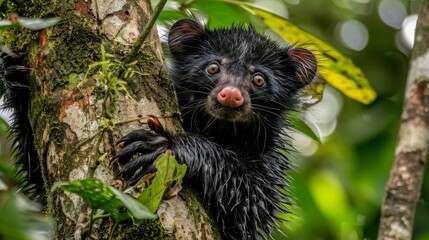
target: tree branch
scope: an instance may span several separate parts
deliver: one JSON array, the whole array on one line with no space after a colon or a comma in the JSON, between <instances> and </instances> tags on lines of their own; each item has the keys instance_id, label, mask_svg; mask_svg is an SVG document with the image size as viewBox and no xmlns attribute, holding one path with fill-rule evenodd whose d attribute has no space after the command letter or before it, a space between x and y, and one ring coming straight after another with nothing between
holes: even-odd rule
<instances>
[{"instance_id":1,"label":"tree branch","mask_svg":"<svg viewBox=\"0 0 429 240\"><path fill-rule=\"evenodd\" d=\"M416 208L420 195L421 187L423 179L425 166L427 161L429 148L429 0L423 0L416 28L415 42L410 64L404 103L394 162L389 179L386 185L386 196L384 200L378 235L378 240L408 239L412 238L413 223Z\"/></svg>"},{"instance_id":2,"label":"tree branch","mask_svg":"<svg viewBox=\"0 0 429 240\"><path fill-rule=\"evenodd\" d=\"M124 61L124 65L125 65L131 62L135 59L135 57L152 29L158 17L167 1L168 0L160 0L155 9L150 19L146 25L142 33L141 33L129 52L126 56ZM123 71L118 74L120 78L123 73Z\"/></svg>"}]
</instances>

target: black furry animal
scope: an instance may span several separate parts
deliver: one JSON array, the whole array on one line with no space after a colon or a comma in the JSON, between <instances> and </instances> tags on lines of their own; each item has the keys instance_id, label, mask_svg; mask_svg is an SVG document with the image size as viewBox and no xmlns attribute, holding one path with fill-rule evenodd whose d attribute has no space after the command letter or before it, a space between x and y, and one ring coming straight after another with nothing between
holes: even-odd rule
<instances>
[{"instance_id":1,"label":"black furry animal","mask_svg":"<svg viewBox=\"0 0 429 240\"><path fill-rule=\"evenodd\" d=\"M172 60L171 74L177 94L186 134L173 134L161 131L136 130L125 136L120 142L123 147L114 158L124 165L121 173L125 178L137 179L146 173L148 168L157 156L167 149L171 149L178 161L188 165L186 180L197 187L216 218L223 239L253 239L268 238L277 218L276 213L288 212L285 205L289 203L285 170L289 169L289 162L285 154L288 143L285 139L284 129L288 126L284 116L285 111L294 110L294 97L297 91L309 83L316 74L317 64L314 55L306 49L280 45L259 34L252 28L238 27L210 31L192 20L182 20L174 24L169 34L168 42ZM139 153L137 157L131 157Z\"/></svg>"},{"instance_id":2,"label":"black furry animal","mask_svg":"<svg viewBox=\"0 0 429 240\"><path fill-rule=\"evenodd\" d=\"M224 239L253 239L269 237L271 229L277 218L276 213L287 212L285 206L288 202L285 170L289 169L289 163L285 153L288 144L285 139L284 129L288 126L284 116L285 111L294 110L294 94L311 81L317 70L316 59L310 51L290 46L282 46L258 34L252 28L234 27L229 29L209 30L191 20L181 20L174 25L169 34L169 47L173 64L171 68L171 76L175 85L184 122L186 133L177 135L162 131L136 130L125 136L120 142L123 147L115 157L123 166L121 175L131 180L137 180L151 169L151 163L167 149L171 149L179 161L188 165L187 182L196 186L216 218L222 235ZM43 185L38 156L33 143L33 136L27 114L29 109L29 92L28 69L23 66L18 56L13 54L0 53L0 95L4 97L2 109L13 109L11 130L14 136L13 146L18 167L26 176L33 192L43 193Z\"/></svg>"},{"instance_id":3,"label":"black furry animal","mask_svg":"<svg viewBox=\"0 0 429 240\"><path fill-rule=\"evenodd\" d=\"M40 162L35 148L33 135L28 116L29 104L29 82L28 75L29 69L24 66L19 56L10 52L0 52L0 96L3 102L0 108L2 110L11 110L11 131L10 138L12 138L12 150L17 168L21 173L25 175L24 182L22 184L26 193L35 197L43 198L42 194L44 187L40 166ZM43 201L43 199L38 200Z\"/></svg>"}]
</instances>

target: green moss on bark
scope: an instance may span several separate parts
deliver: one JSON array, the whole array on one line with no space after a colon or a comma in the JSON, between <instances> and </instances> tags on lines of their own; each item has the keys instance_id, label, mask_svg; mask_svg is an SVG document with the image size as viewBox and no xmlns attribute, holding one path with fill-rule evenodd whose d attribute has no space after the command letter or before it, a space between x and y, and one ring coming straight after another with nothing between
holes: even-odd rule
<instances>
[{"instance_id":1,"label":"green moss on bark","mask_svg":"<svg viewBox=\"0 0 429 240\"><path fill-rule=\"evenodd\" d=\"M81 19L77 17L73 17L67 22L63 21L63 23L53 29L51 33L50 39L55 39L49 44L53 47L50 47L49 54L45 56L45 63L49 66L51 71L49 84L51 90L55 90L58 87L63 87L70 84L69 80L74 80L69 76L73 75L84 74L89 64L90 64L99 59L100 55L100 45L103 39L97 34Z\"/></svg>"},{"instance_id":2,"label":"green moss on bark","mask_svg":"<svg viewBox=\"0 0 429 240\"><path fill-rule=\"evenodd\" d=\"M6 17L13 13L16 13L20 16L32 18L41 18L58 17L56 13L63 12L68 14L60 17L66 19L73 15L71 10L74 8L74 0L13 0L4 0L1 5L2 10L6 13ZM14 50L17 52L25 52L29 44L37 40L39 31L31 30L20 27L16 27L1 32L3 40L7 46L14 46Z\"/></svg>"},{"instance_id":3,"label":"green moss on bark","mask_svg":"<svg viewBox=\"0 0 429 240\"><path fill-rule=\"evenodd\" d=\"M161 239L164 233L163 234L163 229L159 219L156 219L152 220L143 220L143 221L140 225L126 230L122 239L128 239L132 240L136 239L151 239L156 240Z\"/></svg>"},{"instance_id":4,"label":"green moss on bark","mask_svg":"<svg viewBox=\"0 0 429 240\"><path fill-rule=\"evenodd\" d=\"M144 75L140 78L136 79L127 79L127 81L129 88L138 100L140 96L144 96L150 100L155 101L162 112L164 112L164 117L175 119L180 119L180 114L174 88L164 66L161 65L159 60L154 57L155 55L149 47L145 47L140 52L140 53L135 60L139 62L140 69L138 70ZM143 90L143 94L139 92ZM176 124L176 126L180 126L180 124Z\"/></svg>"},{"instance_id":5,"label":"green moss on bark","mask_svg":"<svg viewBox=\"0 0 429 240\"><path fill-rule=\"evenodd\" d=\"M214 219L210 212L204 210L204 207L201 202L203 202L198 197L198 195L194 188L188 187L184 187L179 194L181 195L186 202L191 214L193 215L194 222L196 226L198 226L201 219L207 220L210 225L211 226L207 228L214 230L213 235L216 239L221 239L220 234L217 229L216 224L213 220ZM201 230L202 233L205 230Z\"/></svg>"},{"instance_id":6,"label":"green moss on bark","mask_svg":"<svg viewBox=\"0 0 429 240\"><path fill-rule=\"evenodd\" d=\"M32 69L31 82L31 99L30 120L34 133L36 146L41 157L42 164L45 165L50 146L55 145L54 149L60 151L61 162L50 165L56 172L66 173L71 169L77 169L77 164L81 164L77 159L83 154L81 146L89 142L106 136L99 134L93 138L71 140L66 143L65 141L69 126L61 122L60 115L65 101L74 101L83 95L77 87L88 70L88 66L101 60L101 44L104 44L106 49L113 49L119 57L127 47L110 41L88 24L87 19L75 15L74 10L75 0L15 0L18 4L14 9L10 8L10 12L16 12L21 16L46 18L60 15L62 19L60 23L42 32L19 28L10 29L2 34L7 45L12 47L15 52L26 52ZM179 116L177 101L172 101L175 94L170 80L150 46L146 46L135 59L138 63L140 73L144 73L143 76L135 76L124 80L132 96L138 100L143 96L156 102L166 117L175 117ZM125 235L124 239L161 239L164 233L159 220L148 220L136 227L125 226L117 235ZM53 203L55 198L48 196L49 212L60 217L59 224L67 220L58 210L58 202ZM114 120L116 111L116 98L106 103L104 111ZM104 86L95 86L90 94L94 95L99 99L103 99L107 96ZM46 167L42 167L47 189L51 187L49 176L46 176ZM87 82L94 86L95 77L90 73ZM57 228L69 233L74 230L59 225ZM54 181L67 181L68 174L63 174L60 179ZM67 99L63 96L70 93L74 99ZM104 130L100 128L100 133Z\"/></svg>"}]
</instances>

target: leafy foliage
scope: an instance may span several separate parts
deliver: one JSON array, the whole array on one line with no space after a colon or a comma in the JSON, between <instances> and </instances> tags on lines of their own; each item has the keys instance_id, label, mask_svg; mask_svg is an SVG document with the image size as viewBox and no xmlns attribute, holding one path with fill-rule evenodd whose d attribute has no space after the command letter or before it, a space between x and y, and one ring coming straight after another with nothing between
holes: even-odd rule
<instances>
[{"instance_id":1,"label":"leafy foliage","mask_svg":"<svg viewBox=\"0 0 429 240\"><path fill-rule=\"evenodd\" d=\"M353 64L353 62L331 46L323 41L299 28L285 19L267 11L250 5L242 5L253 13L260 17L268 27L273 30L290 43L305 43L317 53L316 57L319 63L319 72L327 82L351 98L366 104L370 103L376 98L376 93L370 86L368 81L364 76L361 70Z\"/></svg>"},{"instance_id":2,"label":"leafy foliage","mask_svg":"<svg viewBox=\"0 0 429 240\"><path fill-rule=\"evenodd\" d=\"M201 15L208 14L207 24L211 27L229 26L238 22L246 22L250 18L249 13L258 17L262 20L265 25L278 34L285 40L293 44L300 43L307 44L316 53L316 57L319 63L319 72L326 81L349 97L363 103L368 104L372 102L376 97L376 93L371 87L368 81L360 69L354 65L351 59L346 57L333 47L321 40L291 23L285 18L274 13L275 9L267 9L266 7L246 1L224 0L220 1L206 0L199 0L186 3L180 2L178 10L166 9L161 16L160 21L164 23L169 20L185 17L191 13L191 17L201 18ZM310 94L320 94L320 88L323 88L323 84L318 82L318 86L305 93ZM222 11L218 11L214 9L222 9ZM222 19L221 21L216 19Z\"/></svg>"},{"instance_id":3,"label":"leafy foliage","mask_svg":"<svg viewBox=\"0 0 429 240\"><path fill-rule=\"evenodd\" d=\"M49 239L49 234L52 230L52 221L40 214L41 209L40 205L30 200L22 194L18 192L16 188L12 186L19 181L15 170L0 159L0 238L6 240L23 240L36 239L40 240L45 239Z\"/></svg>"},{"instance_id":4,"label":"leafy foliage","mask_svg":"<svg viewBox=\"0 0 429 240\"><path fill-rule=\"evenodd\" d=\"M4 119L0 118L0 134L2 134L7 133L9 129L9 125L8 124Z\"/></svg>"},{"instance_id":5,"label":"leafy foliage","mask_svg":"<svg viewBox=\"0 0 429 240\"><path fill-rule=\"evenodd\" d=\"M77 180L69 184L63 183L58 183L54 185L52 191L53 191L57 188L79 195L92 209L102 209L109 213L116 222L121 222L130 218L135 219L151 219L157 217L149 209L132 197L119 191L112 187L96 179L85 179L81 180ZM124 212L123 208L127 209Z\"/></svg>"},{"instance_id":6,"label":"leafy foliage","mask_svg":"<svg viewBox=\"0 0 429 240\"><path fill-rule=\"evenodd\" d=\"M166 192L172 189L177 190L172 193L175 194L179 190L181 186L182 180L185 175L187 167L185 164L179 164L173 155L172 157L170 150L165 153L156 160L154 164L157 169L156 174L151 183L148 187L143 190L139 197L139 201L146 205L151 211L156 211ZM144 178L143 181L147 179Z\"/></svg>"},{"instance_id":7,"label":"leafy foliage","mask_svg":"<svg viewBox=\"0 0 429 240\"><path fill-rule=\"evenodd\" d=\"M295 112L288 112L285 117L288 121L291 129L292 129L305 135L318 142L320 142L320 138L303 119L302 116Z\"/></svg>"},{"instance_id":8,"label":"leafy foliage","mask_svg":"<svg viewBox=\"0 0 429 240\"><path fill-rule=\"evenodd\" d=\"M9 191L9 193L0 197L0 236L6 240L17 240L40 239L50 239L48 234L52 228L52 224L49 220L42 218L38 215L40 208L36 203L32 202L23 196Z\"/></svg>"}]
</instances>

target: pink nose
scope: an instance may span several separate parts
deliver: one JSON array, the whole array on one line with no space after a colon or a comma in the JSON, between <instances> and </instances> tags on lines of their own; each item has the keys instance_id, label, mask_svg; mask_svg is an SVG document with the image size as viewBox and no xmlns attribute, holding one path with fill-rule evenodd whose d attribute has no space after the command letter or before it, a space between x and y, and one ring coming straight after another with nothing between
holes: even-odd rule
<instances>
[{"instance_id":1,"label":"pink nose","mask_svg":"<svg viewBox=\"0 0 429 240\"><path fill-rule=\"evenodd\" d=\"M225 87L218 93L217 98L218 102L223 106L232 108L236 108L242 106L244 101L243 97L239 89L235 87Z\"/></svg>"}]
</instances>

